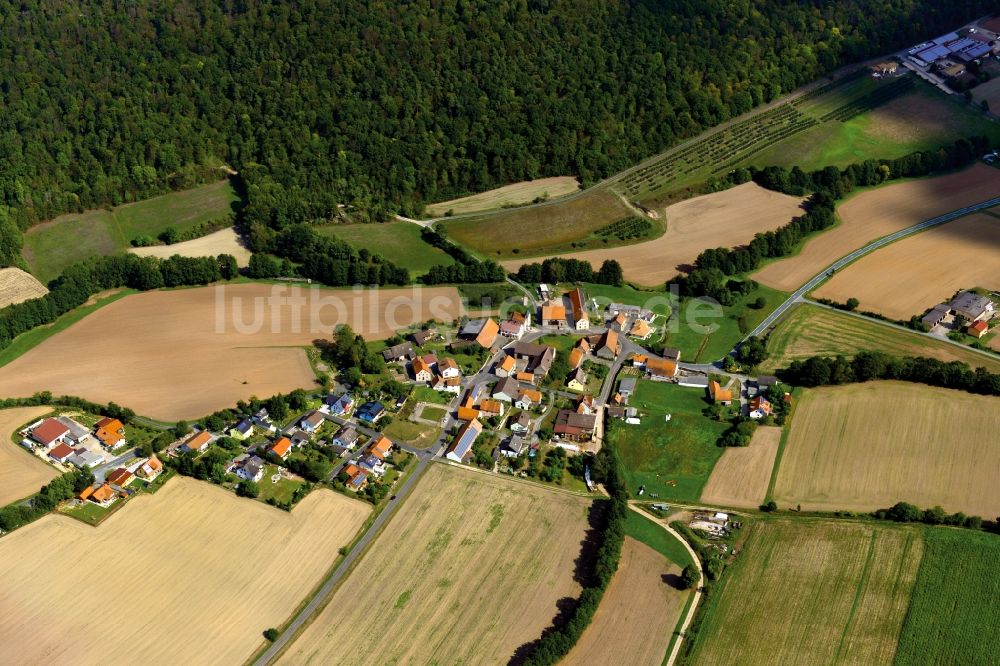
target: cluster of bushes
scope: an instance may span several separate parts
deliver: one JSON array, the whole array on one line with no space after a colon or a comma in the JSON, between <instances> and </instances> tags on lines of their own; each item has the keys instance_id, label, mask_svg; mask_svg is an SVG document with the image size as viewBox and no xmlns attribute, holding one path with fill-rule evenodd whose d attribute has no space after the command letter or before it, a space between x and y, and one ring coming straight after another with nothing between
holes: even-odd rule
<instances>
[{"instance_id":1,"label":"cluster of bushes","mask_svg":"<svg viewBox=\"0 0 1000 666\"><path fill-rule=\"evenodd\" d=\"M983 519L978 516L969 516L962 512L949 514L940 506L922 510L917 506L904 502L900 502L889 508L876 510L871 515L877 519L911 523L918 522L930 525L944 525L962 527L973 529L981 529L983 525Z\"/></svg>"},{"instance_id":2,"label":"cluster of bushes","mask_svg":"<svg viewBox=\"0 0 1000 666\"><path fill-rule=\"evenodd\" d=\"M625 531L625 524L629 510L627 504L628 492L624 477L623 466L617 452L612 445L605 443L600 452L592 459L591 474L595 482L603 484L610 496L603 519L599 537L600 542L589 578L570 617L562 626L553 628L532 645L523 662L527 666L537 666L555 664L571 650L592 620L605 591L618 567Z\"/></svg>"},{"instance_id":3,"label":"cluster of bushes","mask_svg":"<svg viewBox=\"0 0 1000 666\"><path fill-rule=\"evenodd\" d=\"M129 408L122 407L113 402L106 404L95 403L85 399L73 396L54 396L51 392L43 391L24 398L0 398L0 409L5 409L17 407L26 407L56 405L68 407L82 411L116 418L126 425L135 417L134 411Z\"/></svg>"},{"instance_id":4,"label":"cluster of bushes","mask_svg":"<svg viewBox=\"0 0 1000 666\"><path fill-rule=\"evenodd\" d=\"M341 371L341 381L354 386L360 383L363 374L377 374L383 371L386 366L382 355L370 349L362 336L355 333L349 325L344 324L339 326L334 330L332 342L322 347L321 352L322 358L336 368Z\"/></svg>"},{"instance_id":5,"label":"cluster of bushes","mask_svg":"<svg viewBox=\"0 0 1000 666\"><path fill-rule=\"evenodd\" d=\"M596 236L605 240L605 242L612 237L622 240L628 240L646 237L650 235L653 229L653 224L649 219L638 216L631 216L616 221L594 232Z\"/></svg>"},{"instance_id":6,"label":"cluster of bushes","mask_svg":"<svg viewBox=\"0 0 1000 666\"><path fill-rule=\"evenodd\" d=\"M6 347L17 336L38 326L50 323L63 314L83 304L93 295L103 290L124 287L145 290L186 285L198 285L235 277L238 271L235 259L230 255L195 258L174 256L168 259L123 254L103 257L94 257L67 267L60 277L50 282L48 294L0 309L0 348Z\"/></svg>"},{"instance_id":7,"label":"cluster of bushes","mask_svg":"<svg viewBox=\"0 0 1000 666\"><path fill-rule=\"evenodd\" d=\"M792 362L789 368L781 373L782 378L796 385L810 387L825 385L833 385L881 379L908 381L984 395L1000 396L1000 374L992 373L982 367L972 370L967 365L957 361L947 362L925 357L896 357L881 352L863 351L850 360L842 356L834 358L816 356Z\"/></svg>"},{"instance_id":8,"label":"cluster of bushes","mask_svg":"<svg viewBox=\"0 0 1000 666\"><path fill-rule=\"evenodd\" d=\"M345 242L333 237L321 236L308 224L295 224L278 231L258 227L251 235L251 247L254 253L247 273L252 277L261 279L290 276L299 276L311 279L330 286L363 285L401 285L409 283L409 274L407 270L397 266L379 255L374 255L364 249L359 250Z\"/></svg>"},{"instance_id":9,"label":"cluster of bushes","mask_svg":"<svg viewBox=\"0 0 1000 666\"><path fill-rule=\"evenodd\" d=\"M588 282L616 286L622 286L624 282L623 272L620 264L614 260L605 260L599 270L595 272L590 262L581 260L555 257L546 259L540 263L523 264L515 275L518 282L535 284L540 283Z\"/></svg>"},{"instance_id":10,"label":"cluster of bushes","mask_svg":"<svg viewBox=\"0 0 1000 666\"><path fill-rule=\"evenodd\" d=\"M721 447L744 447L749 445L758 425L756 421L752 419L739 417L733 422L730 428L725 431L716 444Z\"/></svg>"},{"instance_id":11,"label":"cluster of bushes","mask_svg":"<svg viewBox=\"0 0 1000 666\"><path fill-rule=\"evenodd\" d=\"M451 283L486 283L503 281L505 277L503 269L495 262L491 260L481 261L465 250L449 240L442 231L427 227L421 230L421 237L427 243L442 250L454 259L454 263L450 265L434 265L420 280L427 285Z\"/></svg>"},{"instance_id":12,"label":"cluster of bushes","mask_svg":"<svg viewBox=\"0 0 1000 666\"><path fill-rule=\"evenodd\" d=\"M90 470L76 470L62 475L54 479L40 489L38 493L24 501L9 505L0 509L0 530L8 532L18 528L39 518L53 510L62 502L68 500L88 486L94 483L94 477Z\"/></svg>"}]
</instances>

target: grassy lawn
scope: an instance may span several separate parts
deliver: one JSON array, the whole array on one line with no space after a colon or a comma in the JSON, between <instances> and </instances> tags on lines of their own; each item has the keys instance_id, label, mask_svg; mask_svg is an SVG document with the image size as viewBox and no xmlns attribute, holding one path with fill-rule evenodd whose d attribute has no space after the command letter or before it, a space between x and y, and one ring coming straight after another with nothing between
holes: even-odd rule
<instances>
[{"instance_id":1,"label":"grassy lawn","mask_svg":"<svg viewBox=\"0 0 1000 666\"><path fill-rule=\"evenodd\" d=\"M668 292L641 290L628 285L620 287L591 283L584 283L581 287L588 299L596 299L602 312L608 303L615 302L639 306L661 315L669 315L671 309ZM567 285L566 290L571 289L573 285Z\"/></svg>"},{"instance_id":2,"label":"grassy lawn","mask_svg":"<svg viewBox=\"0 0 1000 666\"><path fill-rule=\"evenodd\" d=\"M429 447L436 442L442 431L439 427L424 425L401 419L396 419L382 430L383 434L392 439L402 441L414 447L423 448Z\"/></svg>"},{"instance_id":3,"label":"grassy lawn","mask_svg":"<svg viewBox=\"0 0 1000 666\"><path fill-rule=\"evenodd\" d=\"M437 391L425 386L415 386L410 395L415 402L425 402L443 405L447 405L454 396L452 394L441 391Z\"/></svg>"},{"instance_id":4,"label":"grassy lawn","mask_svg":"<svg viewBox=\"0 0 1000 666\"><path fill-rule=\"evenodd\" d=\"M684 299L678 312L678 321L671 321L668 326L666 345L682 350L682 360L689 362L708 362L716 360L727 354L744 335L755 327L776 307L787 298L787 294L759 284L756 289L736 305L721 307L722 317L718 318L704 315L714 311L695 299ZM765 297L767 305L759 310L747 307L746 303L751 303L761 296ZM689 322L693 316L697 316L693 324Z\"/></svg>"},{"instance_id":5,"label":"grassy lawn","mask_svg":"<svg viewBox=\"0 0 1000 666\"><path fill-rule=\"evenodd\" d=\"M276 465L269 464L265 466L264 474L258 485L260 492L258 499L265 502L269 499L273 498L280 503L287 503L291 501L294 493L297 489L303 485L302 481L282 477L277 483L272 483L271 477L279 471Z\"/></svg>"},{"instance_id":6,"label":"grassy lawn","mask_svg":"<svg viewBox=\"0 0 1000 666\"><path fill-rule=\"evenodd\" d=\"M728 425L705 418L701 412L708 404L703 391L650 381L640 381L630 404L640 411L641 425L629 425L619 421L611 422L607 435L620 452L626 469L626 476L631 492L635 493L642 484L646 486L646 499L653 493L661 499L696 501L723 449L715 444ZM671 421L665 422L665 414L672 414Z\"/></svg>"},{"instance_id":7,"label":"grassy lawn","mask_svg":"<svg viewBox=\"0 0 1000 666\"><path fill-rule=\"evenodd\" d=\"M538 340L538 344L550 346L556 349L558 353L568 355L572 349L583 336L577 335L568 335L551 334L542 337Z\"/></svg>"},{"instance_id":8,"label":"grassy lawn","mask_svg":"<svg viewBox=\"0 0 1000 666\"><path fill-rule=\"evenodd\" d=\"M125 502L121 499L119 499L106 508L102 507L92 502L87 501L76 507L64 506L59 509L61 513L65 514L90 525L96 525Z\"/></svg>"},{"instance_id":9,"label":"grassy lawn","mask_svg":"<svg viewBox=\"0 0 1000 666\"><path fill-rule=\"evenodd\" d=\"M43 282L56 278L67 265L94 255L105 255L125 251L138 236L155 236L172 226L183 232L201 223L211 221L230 214L234 203L239 198L227 180L116 207L111 210L93 210L78 214L64 215L34 227L24 236L24 254L32 273Z\"/></svg>"},{"instance_id":10,"label":"grassy lawn","mask_svg":"<svg viewBox=\"0 0 1000 666\"><path fill-rule=\"evenodd\" d=\"M408 269L414 278L426 273L433 265L449 265L455 262L450 256L440 249L430 245L423 241L420 234L422 228L409 222L395 221L386 223L356 224L344 224L315 227L316 231L323 235L336 237L359 249L365 249L374 254L379 254L399 266Z\"/></svg>"},{"instance_id":11,"label":"grassy lawn","mask_svg":"<svg viewBox=\"0 0 1000 666\"><path fill-rule=\"evenodd\" d=\"M425 406L421 412L420 417L427 420L439 420L445 418L447 411L444 407Z\"/></svg>"},{"instance_id":12,"label":"grassy lawn","mask_svg":"<svg viewBox=\"0 0 1000 666\"><path fill-rule=\"evenodd\" d=\"M651 520L633 511L629 511L626 519L625 534L651 547L679 566L683 567L693 563L689 553L679 541L668 533L663 527Z\"/></svg>"}]
</instances>

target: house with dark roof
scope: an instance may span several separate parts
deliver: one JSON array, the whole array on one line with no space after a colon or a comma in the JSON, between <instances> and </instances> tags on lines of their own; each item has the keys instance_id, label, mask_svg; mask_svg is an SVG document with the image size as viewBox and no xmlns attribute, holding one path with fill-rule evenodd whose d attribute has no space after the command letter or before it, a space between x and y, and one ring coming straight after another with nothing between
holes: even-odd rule
<instances>
[{"instance_id":1,"label":"house with dark roof","mask_svg":"<svg viewBox=\"0 0 1000 666\"><path fill-rule=\"evenodd\" d=\"M506 402L513 402L517 397L519 389L519 385L517 381L509 377L507 377L495 385L491 396L495 400L500 400Z\"/></svg>"},{"instance_id":2,"label":"house with dark roof","mask_svg":"<svg viewBox=\"0 0 1000 666\"><path fill-rule=\"evenodd\" d=\"M338 430L332 439L332 444L342 447L346 450L353 450L357 445L359 438L359 434L353 426L349 425L345 425Z\"/></svg>"},{"instance_id":3,"label":"house with dark roof","mask_svg":"<svg viewBox=\"0 0 1000 666\"><path fill-rule=\"evenodd\" d=\"M357 414L358 419L367 423L374 424L385 414L385 409L381 402L366 402L358 409Z\"/></svg>"},{"instance_id":4,"label":"house with dark roof","mask_svg":"<svg viewBox=\"0 0 1000 666\"><path fill-rule=\"evenodd\" d=\"M567 380L567 387L573 391L582 391L586 390L587 376L582 368L578 368L571 372Z\"/></svg>"},{"instance_id":5,"label":"house with dark roof","mask_svg":"<svg viewBox=\"0 0 1000 666\"><path fill-rule=\"evenodd\" d=\"M422 347L425 343L437 337L437 331L434 327L414 332L410 337L415 344Z\"/></svg>"},{"instance_id":6,"label":"house with dark roof","mask_svg":"<svg viewBox=\"0 0 1000 666\"><path fill-rule=\"evenodd\" d=\"M227 435L236 439L245 440L253 434L253 425L250 419L242 419L227 431Z\"/></svg>"},{"instance_id":7,"label":"house with dark roof","mask_svg":"<svg viewBox=\"0 0 1000 666\"><path fill-rule=\"evenodd\" d=\"M968 321L973 322L982 319L987 319L991 317L995 311L995 305L988 297L979 295L973 292L966 291L959 294L949 303L949 307L955 314L963 317Z\"/></svg>"},{"instance_id":8,"label":"house with dark roof","mask_svg":"<svg viewBox=\"0 0 1000 666\"><path fill-rule=\"evenodd\" d=\"M265 465L265 461L258 456L255 455L246 457L235 467L234 472L239 478L255 482L259 482L263 477Z\"/></svg>"},{"instance_id":9,"label":"house with dark roof","mask_svg":"<svg viewBox=\"0 0 1000 666\"><path fill-rule=\"evenodd\" d=\"M621 350L621 344L618 332L609 328L603 334L595 349L595 355L608 360L612 360L617 357Z\"/></svg>"},{"instance_id":10,"label":"house with dark roof","mask_svg":"<svg viewBox=\"0 0 1000 666\"><path fill-rule=\"evenodd\" d=\"M636 389L637 383L637 379L633 377L626 377L620 380L618 391L623 401L627 402Z\"/></svg>"},{"instance_id":11,"label":"house with dark roof","mask_svg":"<svg viewBox=\"0 0 1000 666\"><path fill-rule=\"evenodd\" d=\"M327 412L334 416L343 416L347 415L353 410L355 405L353 397L346 393L340 396L329 395L326 397L324 406Z\"/></svg>"},{"instance_id":12,"label":"house with dark roof","mask_svg":"<svg viewBox=\"0 0 1000 666\"><path fill-rule=\"evenodd\" d=\"M556 351L553 347L546 345L522 342L516 342L510 349L508 353L514 356L515 360L520 361L524 364L524 372L532 375L531 381L537 382L548 374L555 357Z\"/></svg>"},{"instance_id":13,"label":"house with dark roof","mask_svg":"<svg viewBox=\"0 0 1000 666\"><path fill-rule=\"evenodd\" d=\"M500 445L499 450L502 455L508 458L516 458L527 450L527 443L520 435L513 434L504 440Z\"/></svg>"},{"instance_id":14,"label":"house with dark roof","mask_svg":"<svg viewBox=\"0 0 1000 666\"><path fill-rule=\"evenodd\" d=\"M529 413L522 411L515 418L510 420L507 425L512 432L523 436L530 432L531 423Z\"/></svg>"},{"instance_id":15,"label":"house with dark roof","mask_svg":"<svg viewBox=\"0 0 1000 666\"><path fill-rule=\"evenodd\" d=\"M118 468L107 476L106 481L112 485L122 488L126 487L130 483L134 480L134 475L125 468Z\"/></svg>"},{"instance_id":16,"label":"house with dark roof","mask_svg":"<svg viewBox=\"0 0 1000 666\"><path fill-rule=\"evenodd\" d=\"M592 439L596 428L597 414L581 414L571 410L562 409L557 414L553 429L554 434L561 438L579 442L588 441Z\"/></svg>"},{"instance_id":17,"label":"house with dark roof","mask_svg":"<svg viewBox=\"0 0 1000 666\"><path fill-rule=\"evenodd\" d=\"M415 357L415 353L411 342L404 342L390 347L382 351L382 356L387 363L396 362L405 362Z\"/></svg>"},{"instance_id":18,"label":"house with dark roof","mask_svg":"<svg viewBox=\"0 0 1000 666\"><path fill-rule=\"evenodd\" d=\"M309 433L316 432L325 421L324 415L320 412L314 410L301 419L300 424L301 429Z\"/></svg>"}]
</instances>

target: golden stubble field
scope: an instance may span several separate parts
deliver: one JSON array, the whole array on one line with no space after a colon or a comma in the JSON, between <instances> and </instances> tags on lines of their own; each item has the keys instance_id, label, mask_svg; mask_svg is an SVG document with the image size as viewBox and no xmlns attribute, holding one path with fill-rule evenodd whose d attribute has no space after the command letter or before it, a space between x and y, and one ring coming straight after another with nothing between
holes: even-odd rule
<instances>
[{"instance_id":1,"label":"golden stubble field","mask_svg":"<svg viewBox=\"0 0 1000 666\"><path fill-rule=\"evenodd\" d=\"M537 639L558 613L558 601L579 596L581 587L574 579L574 569L588 526L589 499L450 466L433 464L410 497L333 596L326 607L294 642L279 661L284 664L424 664L442 660L452 663L505 663L520 646ZM374 631L378 637L360 642Z\"/></svg>"},{"instance_id":2,"label":"golden stubble field","mask_svg":"<svg viewBox=\"0 0 1000 666\"><path fill-rule=\"evenodd\" d=\"M48 293L48 289L35 277L16 267L0 268L0 308L43 296Z\"/></svg>"},{"instance_id":3,"label":"golden stubble field","mask_svg":"<svg viewBox=\"0 0 1000 666\"><path fill-rule=\"evenodd\" d=\"M771 426L759 426L754 434L748 447L728 447L715 466L701 494L701 501L708 504L737 507L756 508L764 502L781 438L782 428Z\"/></svg>"},{"instance_id":4,"label":"golden stubble field","mask_svg":"<svg viewBox=\"0 0 1000 666\"><path fill-rule=\"evenodd\" d=\"M407 325L433 318L453 320L461 310L459 295L453 287L428 288L336 290L264 284L233 285L151 292L127 296L102 308L0 368L0 396L26 396L44 390L128 406L140 414L168 420L198 418L253 395L263 397L311 385L315 377L302 347L318 339L330 340L334 326L345 322L369 339L385 338ZM310 299L328 300L312 322ZM279 301L284 298L303 299L300 304Z\"/></svg>"},{"instance_id":5,"label":"golden stubble field","mask_svg":"<svg viewBox=\"0 0 1000 666\"><path fill-rule=\"evenodd\" d=\"M37 492L40 488L58 475L57 470L42 461L12 441L12 434L24 424L32 422L50 411L47 406L8 409L0 411L0 507Z\"/></svg>"},{"instance_id":6,"label":"golden stubble field","mask_svg":"<svg viewBox=\"0 0 1000 666\"><path fill-rule=\"evenodd\" d=\"M659 285L689 267L702 251L709 248L738 246L750 242L756 233L772 230L789 223L793 217L802 214L801 199L764 189L751 182L722 191L682 201L666 208L666 233L654 240L622 247L565 254L559 256L590 261L596 269L604 260L613 259L622 265L625 279L643 285ZM502 262L505 269L515 272L520 265L538 260L526 259Z\"/></svg>"},{"instance_id":7,"label":"golden stubble field","mask_svg":"<svg viewBox=\"0 0 1000 666\"><path fill-rule=\"evenodd\" d=\"M152 256L162 258L168 258L174 255L189 257L212 257L222 254L231 254L236 260L239 267L246 267L249 263L251 252L244 245L234 228L230 227L198 238L170 245L164 245L130 248L129 252L141 256Z\"/></svg>"},{"instance_id":8,"label":"golden stubble field","mask_svg":"<svg viewBox=\"0 0 1000 666\"><path fill-rule=\"evenodd\" d=\"M815 296L842 302L855 296L860 302L860 310L878 312L893 319L905 320L949 299L958 290L974 287L1000 289L1000 218L985 214L975 214L931 229L882 248L862 258L840 271L815 291Z\"/></svg>"},{"instance_id":9,"label":"golden stubble field","mask_svg":"<svg viewBox=\"0 0 1000 666\"><path fill-rule=\"evenodd\" d=\"M793 291L838 259L878 238L914 225L927 219L973 204L993 198L1000 192L1000 170L978 163L970 169L938 177L920 179L884 186L855 195L840 205L837 210L842 224L809 240L797 255L771 263L750 277L770 287L789 292Z\"/></svg>"},{"instance_id":10,"label":"golden stubble field","mask_svg":"<svg viewBox=\"0 0 1000 666\"><path fill-rule=\"evenodd\" d=\"M443 202L428 205L425 210L425 214L430 217L444 216L450 211L456 215L473 212L484 211L509 206L529 203L539 197L555 198L578 191L580 187L579 181L571 176L544 178L510 184L493 190Z\"/></svg>"},{"instance_id":11,"label":"golden stubble field","mask_svg":"<svg viewBox=\"0 0 1000 666\"><path fill-rule=\"evenodd\" d=\"M918 529L820 521L794 521L774 520L755 525L736 565L709 598L704 621L697 634L691 662L699 664L892 664L924 546Z\"/></svg>"},{"instance_id":12,"label":"golden stubble field","mask_svg":"<svg viewBox=\"0 0 1000 666\"><path fill-rule=\"evenodd\" d=\"M673 587L668 580L676 580L681 575L681 568L670 562L654 549L627 536L624 541L619 567L601 601L592 622L584 632L577 644L562 663L567 665L610 664L622 663L623 656L627 655L627 663L636 666L647 664L657 666L663 663L671 634L677 623L688 594Z\"/></svg>"},{"instance_id":13,"label":"golden stubble field","mask_svg":"<svg viewBox=\"0 0 1000 666\"><path fill-rule=\"evenodd\" d=\"M263 643L262 630L282 624L320 581L370 513L370 506L324 489L312 492L289 514L253 500L241 499L220 488L191 479L175 478L154 495L137 497L95 529L64 516L48 516L0 539L0 611L6 619L0 625L0 641L5 659L18 664L146 663L151 664L229 664L245 662Z\"/></svg>"},{"instance_id":14,"label":"golden stubble field","mask_svg":"<svg viewBox=\"0 0 1000 666\"><path fill-rule=\"evenodd\" d=\"M801 504L805 510L834 510L869 511L904 501L923 507L943 506L945 510L992 518L1000 513L1000 484L996 483L1000 460L1000 398L904 382L873 382L807 390L798 403L779 468L773 496L781 508Z\"/></svg>"}]
</instances>

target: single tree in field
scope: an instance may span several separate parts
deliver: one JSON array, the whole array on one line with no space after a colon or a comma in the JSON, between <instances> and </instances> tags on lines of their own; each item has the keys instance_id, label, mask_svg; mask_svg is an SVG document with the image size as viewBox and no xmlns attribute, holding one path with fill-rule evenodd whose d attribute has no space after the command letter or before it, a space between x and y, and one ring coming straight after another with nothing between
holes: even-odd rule
<instances>
[{"instance_id":1,"label":"single tree in field","mask_svg":"<svg viewBox=\"0 0 1000 666\"><path fill-rule=\"evenodd\" d=\"M681 579L683 589L690 589L695 587L700 581L700 574L692 563L685 566L682 572Z\"/></svg>"}]
</instances>

